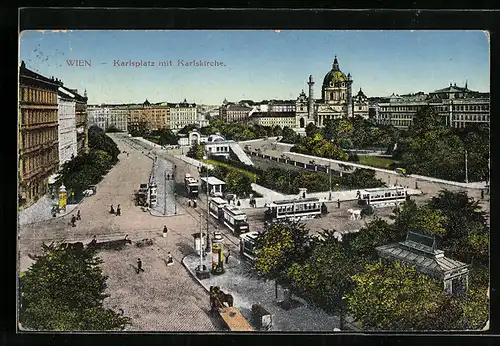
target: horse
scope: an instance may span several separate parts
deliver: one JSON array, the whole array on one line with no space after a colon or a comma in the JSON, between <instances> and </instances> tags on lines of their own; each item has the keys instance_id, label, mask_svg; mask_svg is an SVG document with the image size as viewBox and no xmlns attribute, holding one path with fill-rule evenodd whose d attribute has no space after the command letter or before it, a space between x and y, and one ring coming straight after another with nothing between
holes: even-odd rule
<instances>
[{"instance_id":1,"label":"horse","mask_svg":"<svg viewBox=\"0 0 500 346\"><path fill-rule=\"evenodd\" d=\"M212 313L218 311L219 308L223 308L226 303L228 307L232 307L234 302L234 298L231 294L227 294L220 290L221 289L217 286L210 286L210 299L211 311Z\"/></svg>"}]
</instances>

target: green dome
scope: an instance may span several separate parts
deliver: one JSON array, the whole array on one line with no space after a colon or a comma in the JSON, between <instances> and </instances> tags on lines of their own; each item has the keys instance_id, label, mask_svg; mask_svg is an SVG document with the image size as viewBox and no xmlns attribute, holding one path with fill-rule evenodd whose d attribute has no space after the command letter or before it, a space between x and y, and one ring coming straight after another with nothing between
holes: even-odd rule
<instances>
[{"instance_id":1,"label":"green dome","mask_svg":"<svg viewBox=\"0 0 500 346\"><path fill-rule=\"evenodd\" d=\"M339 65L336 57L336 55L332 66L332 70L328 72L325 76L323 84L323 86L329 87L331 82L334 86L337 83L342 82L346 82L350 79L340 70Z\"/></svg>"}]
</instances>

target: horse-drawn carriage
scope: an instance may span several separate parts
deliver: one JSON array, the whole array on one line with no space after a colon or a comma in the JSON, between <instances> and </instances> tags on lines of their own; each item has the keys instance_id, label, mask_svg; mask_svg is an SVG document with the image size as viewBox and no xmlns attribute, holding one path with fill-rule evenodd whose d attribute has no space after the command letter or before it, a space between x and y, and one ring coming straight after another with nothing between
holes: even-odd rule
<instances>
[{"instance_id":1,"label":"horse-drawn carriage","mask_svg":"<svg viewBox=\"0 0 500 346\"><path fill-rule=\"evenodd\" d=\"M227 294L222 291L218 286L210 286L210 297L211 313L218 313L224 322L231 331L254 331L254 329L247 320L236 307L233 306L233 298L231 294Z\"/></svg>"}]
</instances>

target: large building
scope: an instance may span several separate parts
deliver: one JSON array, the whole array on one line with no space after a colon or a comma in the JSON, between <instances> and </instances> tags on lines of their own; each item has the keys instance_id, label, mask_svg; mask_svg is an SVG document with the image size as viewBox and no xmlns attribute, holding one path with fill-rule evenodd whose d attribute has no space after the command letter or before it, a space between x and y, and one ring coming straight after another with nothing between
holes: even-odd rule
<instances>
[{"instance_id":1,"label":"large building","mask_svg":"<svg viewBox=\"0 0 500 346\"><path fill-rule=\"evenodd\" d=\"M96 126L102 129L102 130L106 130L108 127L108 121L110 109L109 107L104 106L98 107L100 106L92 106L88 108L88 126Z\"/></svg>"},{"instance_id":2,"label":"large building","mask_svg":"<svg viewBox=\"0 0 500 346\"><path fill-rule=\"evenodd\" d=\"M58 88L57 104L58 102L58 134L59 138L58 142L59 146L59 164L60 168L67 162L73 159L78 154L77 147L76 109L76 95L65 87L62 86Z\"/></svg>"},{"instance_id":3,"label":"large building","mask_svg":"<svg viewBox=\"0 0 500 346\"><path fill-rule=\"evenodd\" d=\"M224 122L229 123L234 122L247 123L249 119L250 113L252 110L252 108L245 105L231 103L224 99L223 104L219 108L219 119Z\"/></svg>"},{"instance_id":4,"label":"large building","mask_svg":"<svg viewBox=\"0 0 500 346\"><path fill-rule=\"evenodd\" d=\"M129 111L127 108L123 107L119 107L117 108L111 108L108 114L108 119L107 123L108 127L113 127L119 130L124 132L128 132L128 127L127 127Z\"/></svg>"},{"instance_id":5,"label":"large building","mask_svg":"<svg viewBox=\"0 0 500 346\"><path fill-rule=\"evenodd\" d=\"M482 93L468 89L466 82L463 88L450 83L449 87L437 90L428 94L421 92L415 94L403 95L393 95L377 104L377 108L376 121L381 124L392 125L399 128L406 129L413 123L413 118L417 112L424 106L432 106L443 119L443 123L449 126L457 128L462 128L469 124L489 124L490 120L490 109L489 107L490 97L489 93Z\"/></svg>"},{"instance_id":6,"label":"large building","mask_svg":"<svg viewBox=\"0 0 500 346\"><path fill-rule=\"evenodd\" d=\"M23 61L20 66L19 83L19 155L19 204L21 208L28 206L48 192L48 178L59 170L58 119L58 90L63 83L53 78L49 79L26 68Z\"/></svg>"},{"instance_id":7,"label":"large building","mask_svg":"<svg viewBox=\"0 0 500 346\"><path fill-rule=\"evenodd\" d=\"M78 154L88 152L88 128L87 105L87 93L85 89L84 96L78 95L78 90L74 89L69 89L75 93L76 107L76 120L77 142L77 150Z\"/></svg>"},{"instance_id":8,"label":"large building","mask_svg":"<svg viewBox=\"0 0 500 346\"><path fill-rule=\"evenodd\" d=\"M184 101L180 103L168 103L169 113L169 120L170 130L177 131L190 124L195 124L199 122L198 116L197 107L195 103L188 103L185 98Z\"/></svg>"},{"instance_id":9,"label":"large building","mask_svg":"<svg viewBox=\"0 0 500 346\"><path fill-rule=\"evenodd\" d=\"M355 116L360 116L367 119L369 114L369 108L368 99L361 89L354 98L352 94L352 88L353 80L349 72L347 76L340 68L337 57L335 56L331 69L325 76L322 84L321 99L314 99L313 87L315 83L311 74L308 80L309 92L307 96L303 90L299 95L296 102L296 128L304 128L310 123L314 123L316 126L323 127L326 120L330 119L351 118Z\"/></svg>"}]
</instances>

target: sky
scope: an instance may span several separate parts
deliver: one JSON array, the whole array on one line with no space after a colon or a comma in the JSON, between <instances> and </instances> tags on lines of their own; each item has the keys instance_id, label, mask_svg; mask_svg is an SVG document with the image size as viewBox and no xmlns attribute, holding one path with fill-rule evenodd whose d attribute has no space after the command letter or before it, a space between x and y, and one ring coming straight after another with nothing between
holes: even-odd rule
<instances>
[{"instance_id":1,"label":"sky","mask_svg":"<svg viewBox=\"0 0 500 346\"><path fill-rule=\"evenodd\" d=\"M180 102L184 100L201 104L220 105L225 97L229 101L279 99L296 99L302 90L308 92L307 79L311 74L315 82L314 97L320 98L323 78L331 69L336 54L342 72L352 75L354 95L361 88L368 97L385 96L423 91L427 93L448 86L450 82L462 86L467 82L469 89L486 92L490 89L490 65L488 32L479 31L397 31L379 30L375 31L293 30L186 30L182 31L69 30L65 31L23 31L19 36L19 61L23 60L28 68L47 77L53 76L61 80L67 88L77 89L81 95L86 88L89 104L114 103L140 103L147 99L151 102ZM191 60L217 62L220 66L188 66ZM145 66L119 66L129 61L142 62ZM86 60L86 66L70 66L74 60ZM167 62L167 66L159 66L159 62Z\"/></svg>"}]
</instances>

